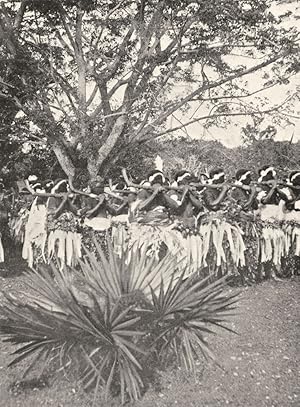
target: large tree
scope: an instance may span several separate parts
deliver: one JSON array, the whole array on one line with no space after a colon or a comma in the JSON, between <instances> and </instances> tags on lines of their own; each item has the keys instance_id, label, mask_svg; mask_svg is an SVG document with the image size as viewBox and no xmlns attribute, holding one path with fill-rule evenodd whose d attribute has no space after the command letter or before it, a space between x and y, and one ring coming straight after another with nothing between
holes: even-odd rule
<instances>
[{"instance_id":1,"label":"large tree","mask_svg":"<svg viewBox=\"0 0 300 407\"><path fill-rule=\"evenodd\" d=\"M24 0L2 2L0 20L1 57L0 64L1 114L21 112L40 130L33 137L46 138L67 176L75 176L77 170L84 167L92 179L99 171L105 172L130 145L150 140L184 127L188 124L183 122L172 128L168 124L169 119L195 102L208 109L208 113L201 116L195 113L188 123L209 119L276 112L278 116L284 113L285 105L291 102L293 95L289 96L285 102L266 108L247 103L251 96L290 79L298 70L297 47L297 31L283 29L268 8L271 2L264 0L84 0ZM247 82L253 73L260 74L255 90L249 91ZM237 63L231 58L237 51L251 63Z\"/></svg>"}]
</instances>

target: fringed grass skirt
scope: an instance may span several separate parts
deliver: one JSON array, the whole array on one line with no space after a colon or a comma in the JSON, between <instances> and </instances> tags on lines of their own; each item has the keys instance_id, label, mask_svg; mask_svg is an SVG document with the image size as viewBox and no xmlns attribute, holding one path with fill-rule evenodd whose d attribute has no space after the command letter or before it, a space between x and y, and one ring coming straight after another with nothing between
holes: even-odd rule
<instances>
[{"instance_id":1,"label":"fringed grass skirt","mask_svg":"<svg viewBox=\"0 0 300 407\"><path fill-rule=\"evenodd\" d=\"M113 248L115 253L119 256L121 256L124 249L128 246L129 236L128 230L129 230L128 220L128 216L121 215L112 218L111 227L111 236Z\"/></svg>"},{"instance_id":2,"label":"fringed grass skirt","mask_svg":"<svg viewBox=\"0 0 300 407\"><path fill-rule=\"evenodd\" d=\"M269 223L262 228L260 239L260 262L263 263L272 262L275 266L279 267L281 265L282 259L288 255L288 243L286 237L285 231L281 227L274 224Z\"/></svg>"},{"instance_id":3,"label":"fringed grass skirt","mask_svg":"<svg viewBox=\"0 0 300 407\"><path fill-rule=\"evenodd\" d=\"M26 223L27 225L29 214L29 210L26 208L20 210L17 216L11 218L9 222L9 226L10 234L14 241L18 243L24 243L25 233Z\"/></svg>"},{"instance_id":4,"label":"fringed grass skirt","mask_svg":"<svg viewBox=\"0 0 300 407\"><path fill-rule=\"evenodd\" d=\"M100 258L99 257L97 253L98 252L94 240L95 239L97 243L100 247L100 248L107 258L109 254L108 249L108 239L111 239L111 228L109 228L105 230L95 230L92 228L88 227L84 227L82 230L82 239L83 251L85 248L91 253L95 254L96 258Z\"/></svg>"},{"instance_id":5,"label":"fringed grass skirt","mask_svg":"<svg viewBox=\"0 0 300 407\"><path fill-rule=\"evenodd\" d=\"M52 216L48 216L48 227L47 250L47 262L49 263L52 261L57 262L58 267L62 269L64 266L75 267L81 257L81 234L79 230L79 225L77 217L73 213L65 212L58 219L54 219Z\"/></svg>"},{"instance_id":6,"label":"fringed grass skirt","mask_svg":"<svg viewBox=\"0 0 300 407\"><path fill-rule=\"evenodd\" d=\"M281 274L282 262L288 256L289 248L289 243L284 227L286 214L284 212L283 202L279 205L266 205L261 207L258 211L260 218L261 229L260 230L260 250L259 261L261 264L261 269L266 277L275 276L275 272Z\"/></svg>"},{"instance_id":7,"label":"fringed grass skirt","mask_svg":"<svg viewBox=\"0 0 300 407\"><path fill-rule=\"evenodd\" d=\"M37 256L39 259L41 255L46 262L45 250L47 238L47 210L45 205L37 205L33 204L30 210L25 228L25 232L22 252L22 256L28 263L29 267L33 267L36 262Z\"/></svg>"},{"instance_id":8,"label":"fringed grass skirt","mask_svg":"<svg viewBox=\"0 0 300 407\"><path fill-rule=\"evenodd\" d=\"M165 226L140 224L141 223L131 223L129 227L128 233L129 237L128 242L128 249L134 251L142 248L147 247L147 256L154 256L158 260L168 251L175 255L181 248L178 240L179 236L178 236L177 232L172 229L172 225Z\"/></svg>"},{"instance_id":9,"label":"fringed grass skirt","mask_svg":"<svg viewBox=\"0 0 300 407\"><path fill-rule=\"evenodd\" d=\"M106 256L108 256L108 247L107 240L111 238L111 220L108 218L98 217L90 219L85 219L82 230L82 243L85 248L96 255L96 258L98 258L96 246L94 240L95 239Z\"/></svg>"},{"instance_id":10,"label":"fringed grass skirt","mask_svg":"<svg viewBox=\"0 0 300 407\"><path fill-rule=\"evenodd\" d=\"M203 245L201 252L202 254L202 263L203 267L207 267L212 270L219 271L220 267L224 268L225 264L226 274L237 274L237 267L244 267L246 263L245 260L245 254L246 248L243 237L244 234L241 228L236 224L235 225L230 223L225 220L218 218L211 218L210 220L202 223L199 228L199 232L202 239Z\"/></svg>"}]
</instances>

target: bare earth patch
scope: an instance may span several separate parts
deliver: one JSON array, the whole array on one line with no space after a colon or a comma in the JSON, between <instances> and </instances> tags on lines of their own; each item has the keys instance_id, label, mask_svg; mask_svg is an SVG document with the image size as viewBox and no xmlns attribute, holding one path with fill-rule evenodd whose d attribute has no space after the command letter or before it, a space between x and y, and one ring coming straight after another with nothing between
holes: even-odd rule
<instances>
[{"instance_id":1,"label":"bare earth patch","mask_svg":"<svg viewBox=\"0 0 300 407\"><path fill-rule=\"evenodd\" d=\"M279 282L269 281L262 284L242 289L237 316L233 317L230 327L236 330L240 335L234 335L224 331L219 335L209 339L218 362L222 365L223 370L212 363L200 362L196 379L188 376L185 372L179 369L175 371L162 373L160 389L149 389L143 399L134 405L138 407L169 407L173 406L208 407L228 406L239 407L285 407L300 406L300 278ZM26 382L22 382L22 369L25 365L9 369L5 367L11 359L9 354L14 349L9 345L0 343L0 407L38 407L42 406L68 407L84 407L90 405L92 396L84 394L77 383L63 379L54 382L46 376L37 381L37 375L31 375ZM7 291L19 291L23 288L22 276L13 278L0 278L0 289ZM115 407L121 405L117 399L105 404L100 398L96 406Z\"/></svg>"}]
</instances>

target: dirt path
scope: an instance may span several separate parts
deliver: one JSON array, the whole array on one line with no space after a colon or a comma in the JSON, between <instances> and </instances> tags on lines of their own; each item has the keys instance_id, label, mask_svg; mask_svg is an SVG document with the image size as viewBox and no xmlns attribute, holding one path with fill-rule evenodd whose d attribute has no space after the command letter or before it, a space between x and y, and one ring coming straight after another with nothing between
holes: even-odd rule
<instances>
[{"instance_id":1,"label":"dirt path","mask_svg":"<svg viewBox=\"0 0 300 407\"><path fill-rule=\"evenodd\" d=\"M224 370L212 365L199 364L199 370L196 382L180 370L162 375L160 391L148 391L141 402L136 403L136 407L169 407L173 406L208 407L228 406L239 407L279 407L300 406L300 278L281 282L270 281L242 290L238 316L234 317L231 325L240 335L235 335L225 332L220 336L212 338L212 347L217 358ZM62 406L83 407L88 405L88 398L80 392L74 384L62 381L49 388L22 390L24 391L9 390L9 385L22 376L20 368L10 370L4 367L9 360L10 346L4 344L0 346L0 407L28 407L53 406L57 407ZM9 279L1 279L0 287L11 285ZM100 402L98 406L119 406L119 401L109 404Z\"/></svg>"}]
</instances>

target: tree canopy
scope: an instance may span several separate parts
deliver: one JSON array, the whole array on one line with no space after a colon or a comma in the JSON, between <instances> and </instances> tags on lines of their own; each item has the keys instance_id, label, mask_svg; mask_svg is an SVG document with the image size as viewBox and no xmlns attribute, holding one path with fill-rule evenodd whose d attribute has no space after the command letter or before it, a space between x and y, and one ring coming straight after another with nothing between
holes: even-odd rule
<instances>
[{"instance_id":1,"label":"tree canopy","mask_svg":"<svg viewBox=\"0 0 300 407\"><path fill-rule=\"evenodd\" d=\"M73 177L80 171L86 171L91 179L100 171L104 174L133 145L137 145L173 132L199 120L212 120L240 115L260 115L274 112L277 117L285 114L285 107L291 103L295 95L290 93L285 102L266 109L245 103L248 98L280 83L286 83L299 71L298 34L296 30L283 28L269 9L270 2L266 0L117 0L24 0L2 2L0 9L0 125L3 138L11 137L11 128L22 126L23 134L34 143L46 142L55 154L66 175ZM195 114L189 121L172 128L168 124L168 120L179 111L183 112L196 102L207 107L208 113L201 116ZM249 91L247 82L253 73L261 74L255 91ZM249 63L236 63L231 58L238 51ZM23 112L22 120L15 118L18 112ZM35 131L30 130L29 122L35 125Z\"/></svg>"}]
</instances>

